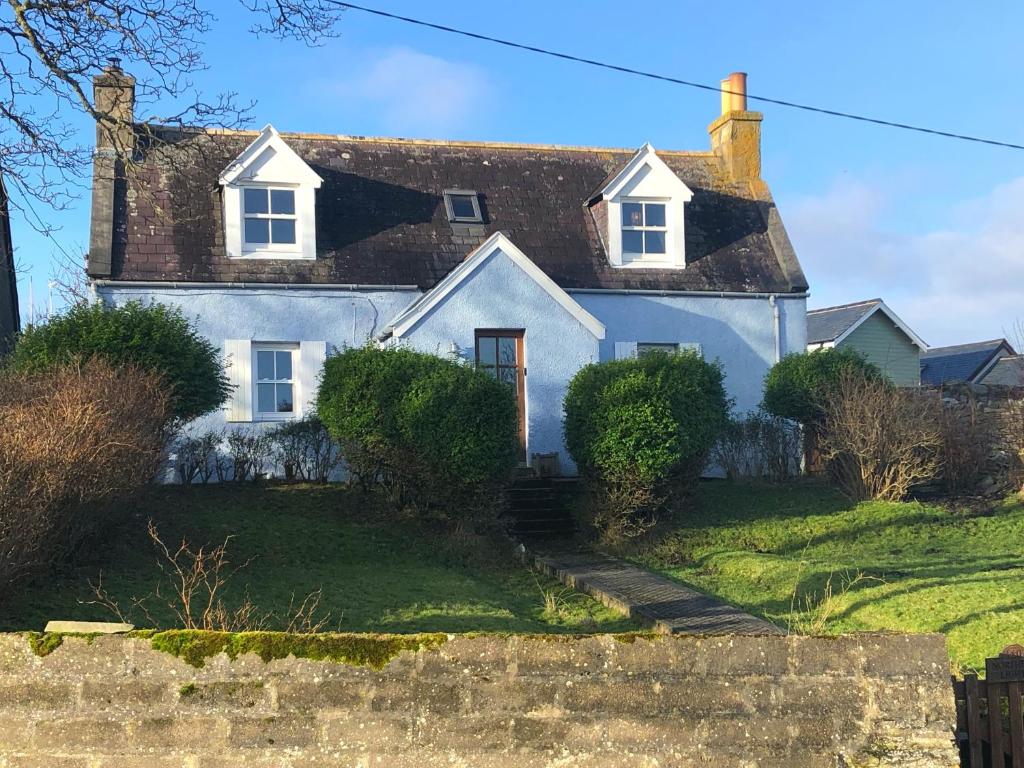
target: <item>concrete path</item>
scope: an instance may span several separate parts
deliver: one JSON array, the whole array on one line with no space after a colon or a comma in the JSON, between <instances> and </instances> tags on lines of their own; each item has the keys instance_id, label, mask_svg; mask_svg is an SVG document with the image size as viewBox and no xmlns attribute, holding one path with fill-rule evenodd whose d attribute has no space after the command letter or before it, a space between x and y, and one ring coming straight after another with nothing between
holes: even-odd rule
<instances>
[{"instance_id":1,"label":"concrete path","mask_svg":"<svg viewBox=\"0 0 1024 768\"><path fill-rule=\"evenodd\" d=\"M768 622L653 572L619 559L596 553L556 550L531 553L536 567L571 587L592 596L611 608L622 611L631 617L652 623L657 630L669 634L784 634L783 630Z\"/></svg>"}]
</instances>

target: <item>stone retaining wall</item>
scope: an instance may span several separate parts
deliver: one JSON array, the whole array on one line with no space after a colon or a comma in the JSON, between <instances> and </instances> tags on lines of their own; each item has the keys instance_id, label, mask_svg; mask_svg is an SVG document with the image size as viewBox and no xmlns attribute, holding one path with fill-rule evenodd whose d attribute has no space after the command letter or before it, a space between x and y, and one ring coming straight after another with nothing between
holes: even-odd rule
<instances>
[{"instance_id":1,"label":"stone retaining wall","mask_svg":"<svg viewBox=\"0 0 1024 768\"><path fill-rule=\"evenodd\" d=\"M951 768L959 763L950 738L955 719L945 642L941 636L858 635L834 639L774 636L691 637L601 636L575 639L479 636L436 637L415 651L387 645L384 656L374 653L374 640L364 639L354 656L381 667L285 657L288 639L263 644L194 646L190 663L154 646L173 649L177 643L144 637L68 637L59 645L12 634L0 636L0 765L4 768L164 768L346 766L515 768L738 766ZM248 646L269 658L242 652Z\"/></svg>"},{"instance_id":2,"label":"stone retaining wall","mask_svg":"<svg viewBox=\"0 0 1024 768\"><path fill-rule=\"evenodd\" d=\"M987 460L981 470L978 485L979 491L994 492L1020 488L1024 477L1024 456L1020 455L1024 447L1024 387L975 384L950 384L936 390L942 398L945 406L955 408L960 418L965 420L973 418L975 413L988 422L987 432L990 438L987 448Z\"/></svg>"}]
</instances>

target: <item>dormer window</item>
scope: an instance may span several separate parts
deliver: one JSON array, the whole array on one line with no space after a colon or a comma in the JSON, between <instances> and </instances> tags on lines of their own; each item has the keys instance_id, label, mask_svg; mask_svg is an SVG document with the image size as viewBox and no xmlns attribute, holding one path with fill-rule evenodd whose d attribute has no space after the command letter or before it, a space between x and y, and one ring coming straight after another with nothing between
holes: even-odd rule
<instances>
[{"instance_id":1,"label":"dormer window","mask_svg":"<svg viewBox=\"0 0 1024 768\"><path fill-rule=\"evenodd\" d=\"M270 248L284 250L294 250L299 242L297 235L298 223L296 212L295 190L269 187L243 187L243 239L245 248Z\"/></svg>"},{"instance_id":2,"label":"dormer window","mask_svg":"<svg viewBox=\"0 0 1024 768\"><path fill-rule=\"evenodd\" d=\"M444 192L446 211L449 221L453 223L483 223L482 214L478 195L475 191L455 189L449 189Z\"/></svg>"},{"instance_id":3,"label":"dormer window","mask_svg":"<svg viewBox=\"0 0 1024 768\"><path fill-rule=\"evenodd\" d=\"M685 206L692 198L692 192L656 153L651 144L645 144L589 204L604 207L596 221L607 226L602 235L610 264L615 267L631 268L676 269L685 267Z\"/></svg>"},{"instance_id":4,"label":"dormer window","mask_svg":"<svg viewBox=\"0 0 1024 768\"><path fill-rule=\"evenodd\" d=\"M635 257L651 256L663 261L666 253L667 230L666 223L666 204L662 202L643 202L626 199L621 202L622 224L622 245L623 253Z\"/></svg>"},{"instance_id":5,"label":"dormer window","mask_svg":"<svg viewBox=\"0 0 1024 768\"><path fill-rule=\"evenodd\" d=\"M268 125L253 142L219 177L222 188L225 248L228 258L273 259L316 259L315 208L315 194L323 181L281 137L273 127Z\"/></svg>"}]
</instances>

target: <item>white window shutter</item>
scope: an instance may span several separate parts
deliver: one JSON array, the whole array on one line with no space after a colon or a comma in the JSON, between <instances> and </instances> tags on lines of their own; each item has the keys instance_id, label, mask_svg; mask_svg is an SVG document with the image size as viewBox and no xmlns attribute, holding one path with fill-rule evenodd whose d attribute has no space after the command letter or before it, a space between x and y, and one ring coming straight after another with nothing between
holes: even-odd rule
<instances>
[{"instance_id":1,"label":"white window shutter","mask_svg":"<svg viewBox=\"0 0 1024 768\"><path fill-rule=\"evenodd\" d=\"M233 390L228 400L226 420L230 422L252 422L252 360L251 341L247 339L236 340L229 339L224 341L226 364L226 372Z\"/></svg>"},{"instance_id":2,"label":"white window shutter","mask_svg":"<svg viewBox=\"0 0 1024 768\"><path fill-rule=\"evenodd\" d=\"M638 343L634 341L632 342L615 342L615 359L628 359L637 357L637 349Z\"/></svg>"},{"instance_id":3,"label":"white window shutter","mask_svg":"<svg viewBox=\"0 0 1024 768\"><path fill-rule=\"evenodd\" d=\"M327 341L302 341L300 345L298 367L298 414L300 418L315 412L315 402L319 386L321 374L327 355Z\"/></svg>"}]
</instances>

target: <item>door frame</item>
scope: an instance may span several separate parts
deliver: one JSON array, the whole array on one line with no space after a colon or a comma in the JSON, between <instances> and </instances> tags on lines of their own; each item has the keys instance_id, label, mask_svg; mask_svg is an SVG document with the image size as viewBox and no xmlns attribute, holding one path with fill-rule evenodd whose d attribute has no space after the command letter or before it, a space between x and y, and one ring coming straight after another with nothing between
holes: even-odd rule
<instances>
[{"instance_id":1,"label":"door frame","mask_svg":"<svg viewBox=\"0 0 1024 768\"><path fill-rule=\"evenodd\" d=\"M516 384L517 398L518 429L520 462L525 464L527 460L527 444L528 440L527 419L527 401L526 378L527 370L525 356L525 329L505 328L475 328L474 333L474 364L480 366L480 337L503 337L516 339L516 362L517 380Z\"/></svg>"}]
</instances>

